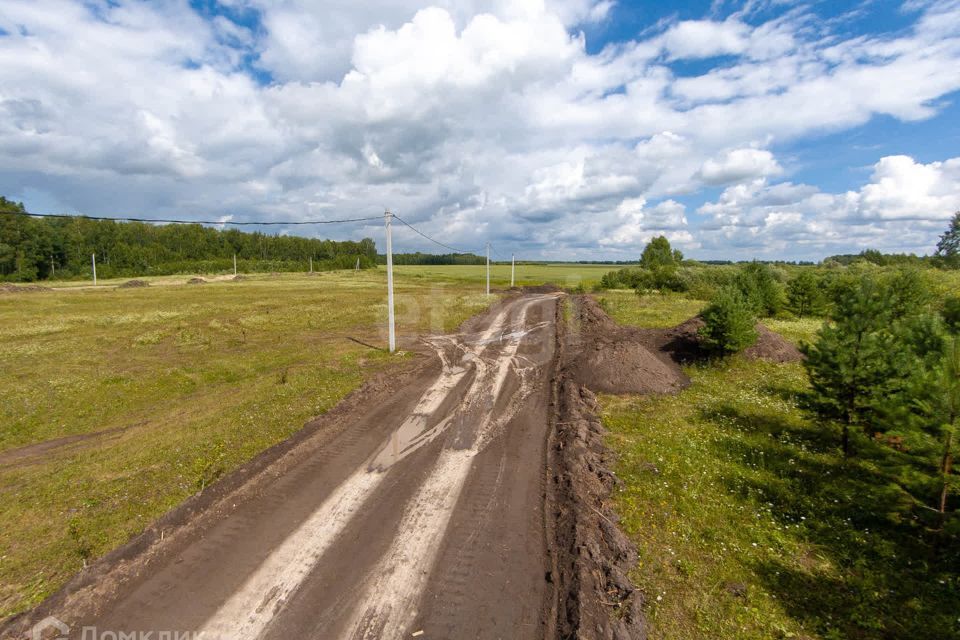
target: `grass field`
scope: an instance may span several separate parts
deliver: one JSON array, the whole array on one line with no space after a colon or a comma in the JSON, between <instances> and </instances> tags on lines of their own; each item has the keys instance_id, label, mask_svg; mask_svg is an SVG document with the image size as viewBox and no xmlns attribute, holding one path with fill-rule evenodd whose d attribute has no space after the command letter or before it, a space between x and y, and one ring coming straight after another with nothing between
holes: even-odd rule
<instances>
[{"instance_id":1,"label":"grass field","mask_svg":"<svg viewBox=\"0 0 960 640\"><path fill-rule=\"evenodd\" d=\"M960 574L941 560L913 521L900 515L906 496L870 461L894 454L887 447L846 463L838 453L837 437L812 424L797 407L798 394L806 388L806 377L800 364L772 364L735 358L727 363L687 368L693 384L679 395L649 398L602 396L609 442L619 455L616 471L624 486L614 499L625 529L637 543L640 559L632 577L646 595L646 611L652 627L651 638L673 639L756 638L891 638L960 637ZM648 297L641 308L633 295L613 292L603 296L618 321L643 326L662 326L687 315L696 303L680 297ZM793 340L811 340L819 321L774 320L766 324Z\"/></svg>"},{"instance_id":2,"label":"grass field","mask_svg":"<svg viewBox=\"0 0 960 640\"><path fill-rule=\"evenodd\" d=\"M599 282L603 275L620 267L614 265L580 264L516 264L515 281L516 286L535 285L550 283L562 288L571 289L581 286L588 290ZM484 283L486 276L486 267L482 265L448 265L440 266L418 265L394 266L397 274L434 281L450 281ZM496 289L510 286L510 263L505 264L492 264L491 269L491 287Z\"/></svg>"},{"instance_id":3,"label":"grass field","mask_svg":"<svg viewBox=\"0 0 960 640\"><path fill-rule=\"evenodd\" d=\"M0 295L0 418L4 425L0 438L0 554L0 618L40 602L85 564L141 532L150 522L198 490L299 429L311 417L325 412L372 374L400 358L354 342L351 338L376 346L386 345L385 271L329 272L316 275L251 276L247 281L185 285L182 278L161 278L148 288L120 289L108 287ZM477 283L399 276L397 282L398 335L449 331L490 303ZM42 442L54 446L38 455L20 455Z\"/></svg>"}]
</instances>

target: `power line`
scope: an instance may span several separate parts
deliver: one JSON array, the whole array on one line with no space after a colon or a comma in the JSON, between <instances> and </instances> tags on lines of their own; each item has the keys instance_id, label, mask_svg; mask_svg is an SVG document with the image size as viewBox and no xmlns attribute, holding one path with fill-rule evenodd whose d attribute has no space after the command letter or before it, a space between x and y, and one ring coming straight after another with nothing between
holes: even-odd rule
<instances>
[{"instance_id":1,"label":"power line","mask_svg":"<svg viewBox=\"0 0 960 640\"><path fill-rule=\"evenodd\" d=\"M70 219L77 218L89 220L137 222L148 223L222 225L243 226L278 226L301 225L333 224L380 220L382 216L327 220L287 221L220 221L169 219L152 219L129 217L113 217L82 215L26 213L6 211L0 211L4 215L25 215L40 218L61 218Z\"/></svg>"},{"instance_id":2,"label":"power line","mask_svg":"<svg viewBox=\"0 0 960 640\"><path fill-rule=\"evenodd\" d=\"M393 217L406 226L424 238L438 245L455 253L472 254L476 254L476 252L463 250L455 248L440 242L422 232L398 216L394 212Z\"/></svg>"}]
</instances>

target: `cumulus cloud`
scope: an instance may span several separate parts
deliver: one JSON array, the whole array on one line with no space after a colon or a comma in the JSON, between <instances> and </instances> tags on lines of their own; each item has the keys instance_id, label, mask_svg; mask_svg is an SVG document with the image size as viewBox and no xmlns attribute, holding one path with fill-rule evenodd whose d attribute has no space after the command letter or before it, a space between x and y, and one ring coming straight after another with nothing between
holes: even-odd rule
<instances>
[{"instance_id":1,"label":"cumulus cloud","mask_svg":"<svg viewBox=\"0 0 960 640\"><path fill-rule=\"evenodd\" d=\"M771 176L781 173L782 169L770 151L757 149L736 149L727 152L716 158L709 159L702 165L698 174L705 183L712 185L719 185L742 181L747 179Z\"/></svg>"},{"instance_id":2,"label":"cumulus cloud","mask_svg":"<svg viewBox=\"0 0 960 640\"><path fill-rule=\"evenodd\" d=\"M880 159L874 166L870 180L857 190L840 193L825 193L813 186L784 183L771 184L764 178L728 187L715 202L704 203L697 212L708 219L700 231L705 246L714 251L721 251L729 245L751 247L755 256L776 256L795 246L804 247L818 254L873 248L894 251L931 252L933 238L944 228L952 213L960 209L960 157L924 165L907 156L888 156Z\"/></svg>"},{"instance_id":3,"label":"cumulus cloud","mask_svg":"<svg viewBox=\"0 0 960 640\"><path fill-rule=\"evenodd\" d=\"M762 23L745 11L719 19L668 22L631 40L590 48L584 34L600 31L616 9L610 0L405 0L365 3L295 0L234 0L221 4L256 19L235 20L230 12L202 16L184 0L148 4L129 0L6 0L0 13L0 190L9 196L40 194L36 199L91 213L301 218L376 212L388 206L451 244L477 248L485 238L535 257L589 258L636 255L636 245L661 232L682 245L735 257L759 250L790 251L808 241L812 256L823 247L867 242L872 229L911 219L904 246L923 246L956 203L957 160L923 164L895 155L880 159L868 184L849 194L822 193L814 186L770 182L787 172L777 158L781 145L868 122L879 113L908 122L935 115L948 94L960 89L960 7L950 2L925 3L896 35L842 36L802 9L792 9ZM680 75L673 62L704 60L725 55L722 64ZM688 216L691 199L720 185L726 191ZM322 230L339 235L380 234L378 226ZM408 239L411 248L427 248L418 237Z\"/></svg>"}]
</instances>

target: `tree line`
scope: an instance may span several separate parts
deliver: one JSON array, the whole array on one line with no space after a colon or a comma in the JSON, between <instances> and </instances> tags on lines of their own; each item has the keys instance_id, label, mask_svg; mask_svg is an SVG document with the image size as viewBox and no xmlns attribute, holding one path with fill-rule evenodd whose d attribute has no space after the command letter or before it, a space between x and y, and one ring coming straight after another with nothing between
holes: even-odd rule
<instances>
[{"instance_id":1,"label":"tree line","mask_svg":"<svg viewBox=\"0 0 960 640\"><path fill-rule=\"evenodd\" d=\"M83 217L37 218L29 216L22 205L0 196L0 280L25 282L55 278L72 278L89 277L91 270L91 254L96 254L98 275L105 278L114 277L227 271L233 268L233 257L237 256L239 272L306 270L312 260L314 270L353 268L359 263L362 269L376 266L377 254L374 240L367 238L357 241L338 241L250 232L231 229L222 230L197 224L155 224L88 219Z\"/></svg>"},{"instance_id":2,"label":"tree line","mask_svg":"<svg viewBox=\"0 0 960 640\"><path fill-rule=\"evenodd\" d=\"M396 265L482 265L486 264L486 257L470 253L427 254L429 253L413 252L415 253L393 253L393 263ZM378 257L378 264L386 264L386 255L381 253Z\"/></svg>"}]
</instances>

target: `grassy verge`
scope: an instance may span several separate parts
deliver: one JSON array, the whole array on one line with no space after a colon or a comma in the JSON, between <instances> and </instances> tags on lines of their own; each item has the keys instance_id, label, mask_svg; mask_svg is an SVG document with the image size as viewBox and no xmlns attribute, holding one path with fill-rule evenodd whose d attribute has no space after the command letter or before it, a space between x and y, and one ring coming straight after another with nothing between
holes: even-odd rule
<instances>
[{"instance_id":1,"label":"grassy verge","mask_svg":"<svg viewBox=\"0 0 960 640\"><path fill-rule=\"evenodd\" d=\"M201 285L166 284L137 289L97 288L0 296L0 416L0 456L7 454L0 476L0 618L32 606L61 585L85 564L136 535L157 517L209 483L297 431L308 418L325 412L371 375L397 359L353 341L385 345L385 274L381 272L330 272L312 276L254 276L243 282L222 281ZM490 302L475 285L452 281L437 283L400 276L397 289L397 318L399 335L451 330ZM70 436L82 438L24 461L9 457L16 450Z\"/></svg>"},{"instance_id":2,"label":"grassy verge","mask_svg":"<svg viewBox=\"0 0 960 640\"><path fill-rule=\"evenodd\" d=\"M625 484L615 500L625 529L636 541L641 555L633 577L646 594L652 638L688 639L709 638L896 638L957 637L960 632L960 576L942 551L937 552L910 517L903 495L872 462L881 452L845 463L837 452L837 437L812 424L797 408L797 397L807 387L802 365L752 362L737 358L725 364L689 368L692 386L676 396L649 398L603 397L604 421L610 432L609 442L620 455L616 471ZM796 340L811 338L817 324L804 321L775 321L771 327Z\"/></svg>"},{"instance_id":3,"label":"grassy verge","mask_svg":"<svg viewBox=\"0 0 960 640\"><path fill-rule=\"evenodd\" d=\"M678 294L654 294L638 297L633 291L621 290L607 290L595 296L608 314L620 324L638 326L648 328L667 328L675 326L696 315L702 310L706 302Z\"/></svg>"}]
</instances>

